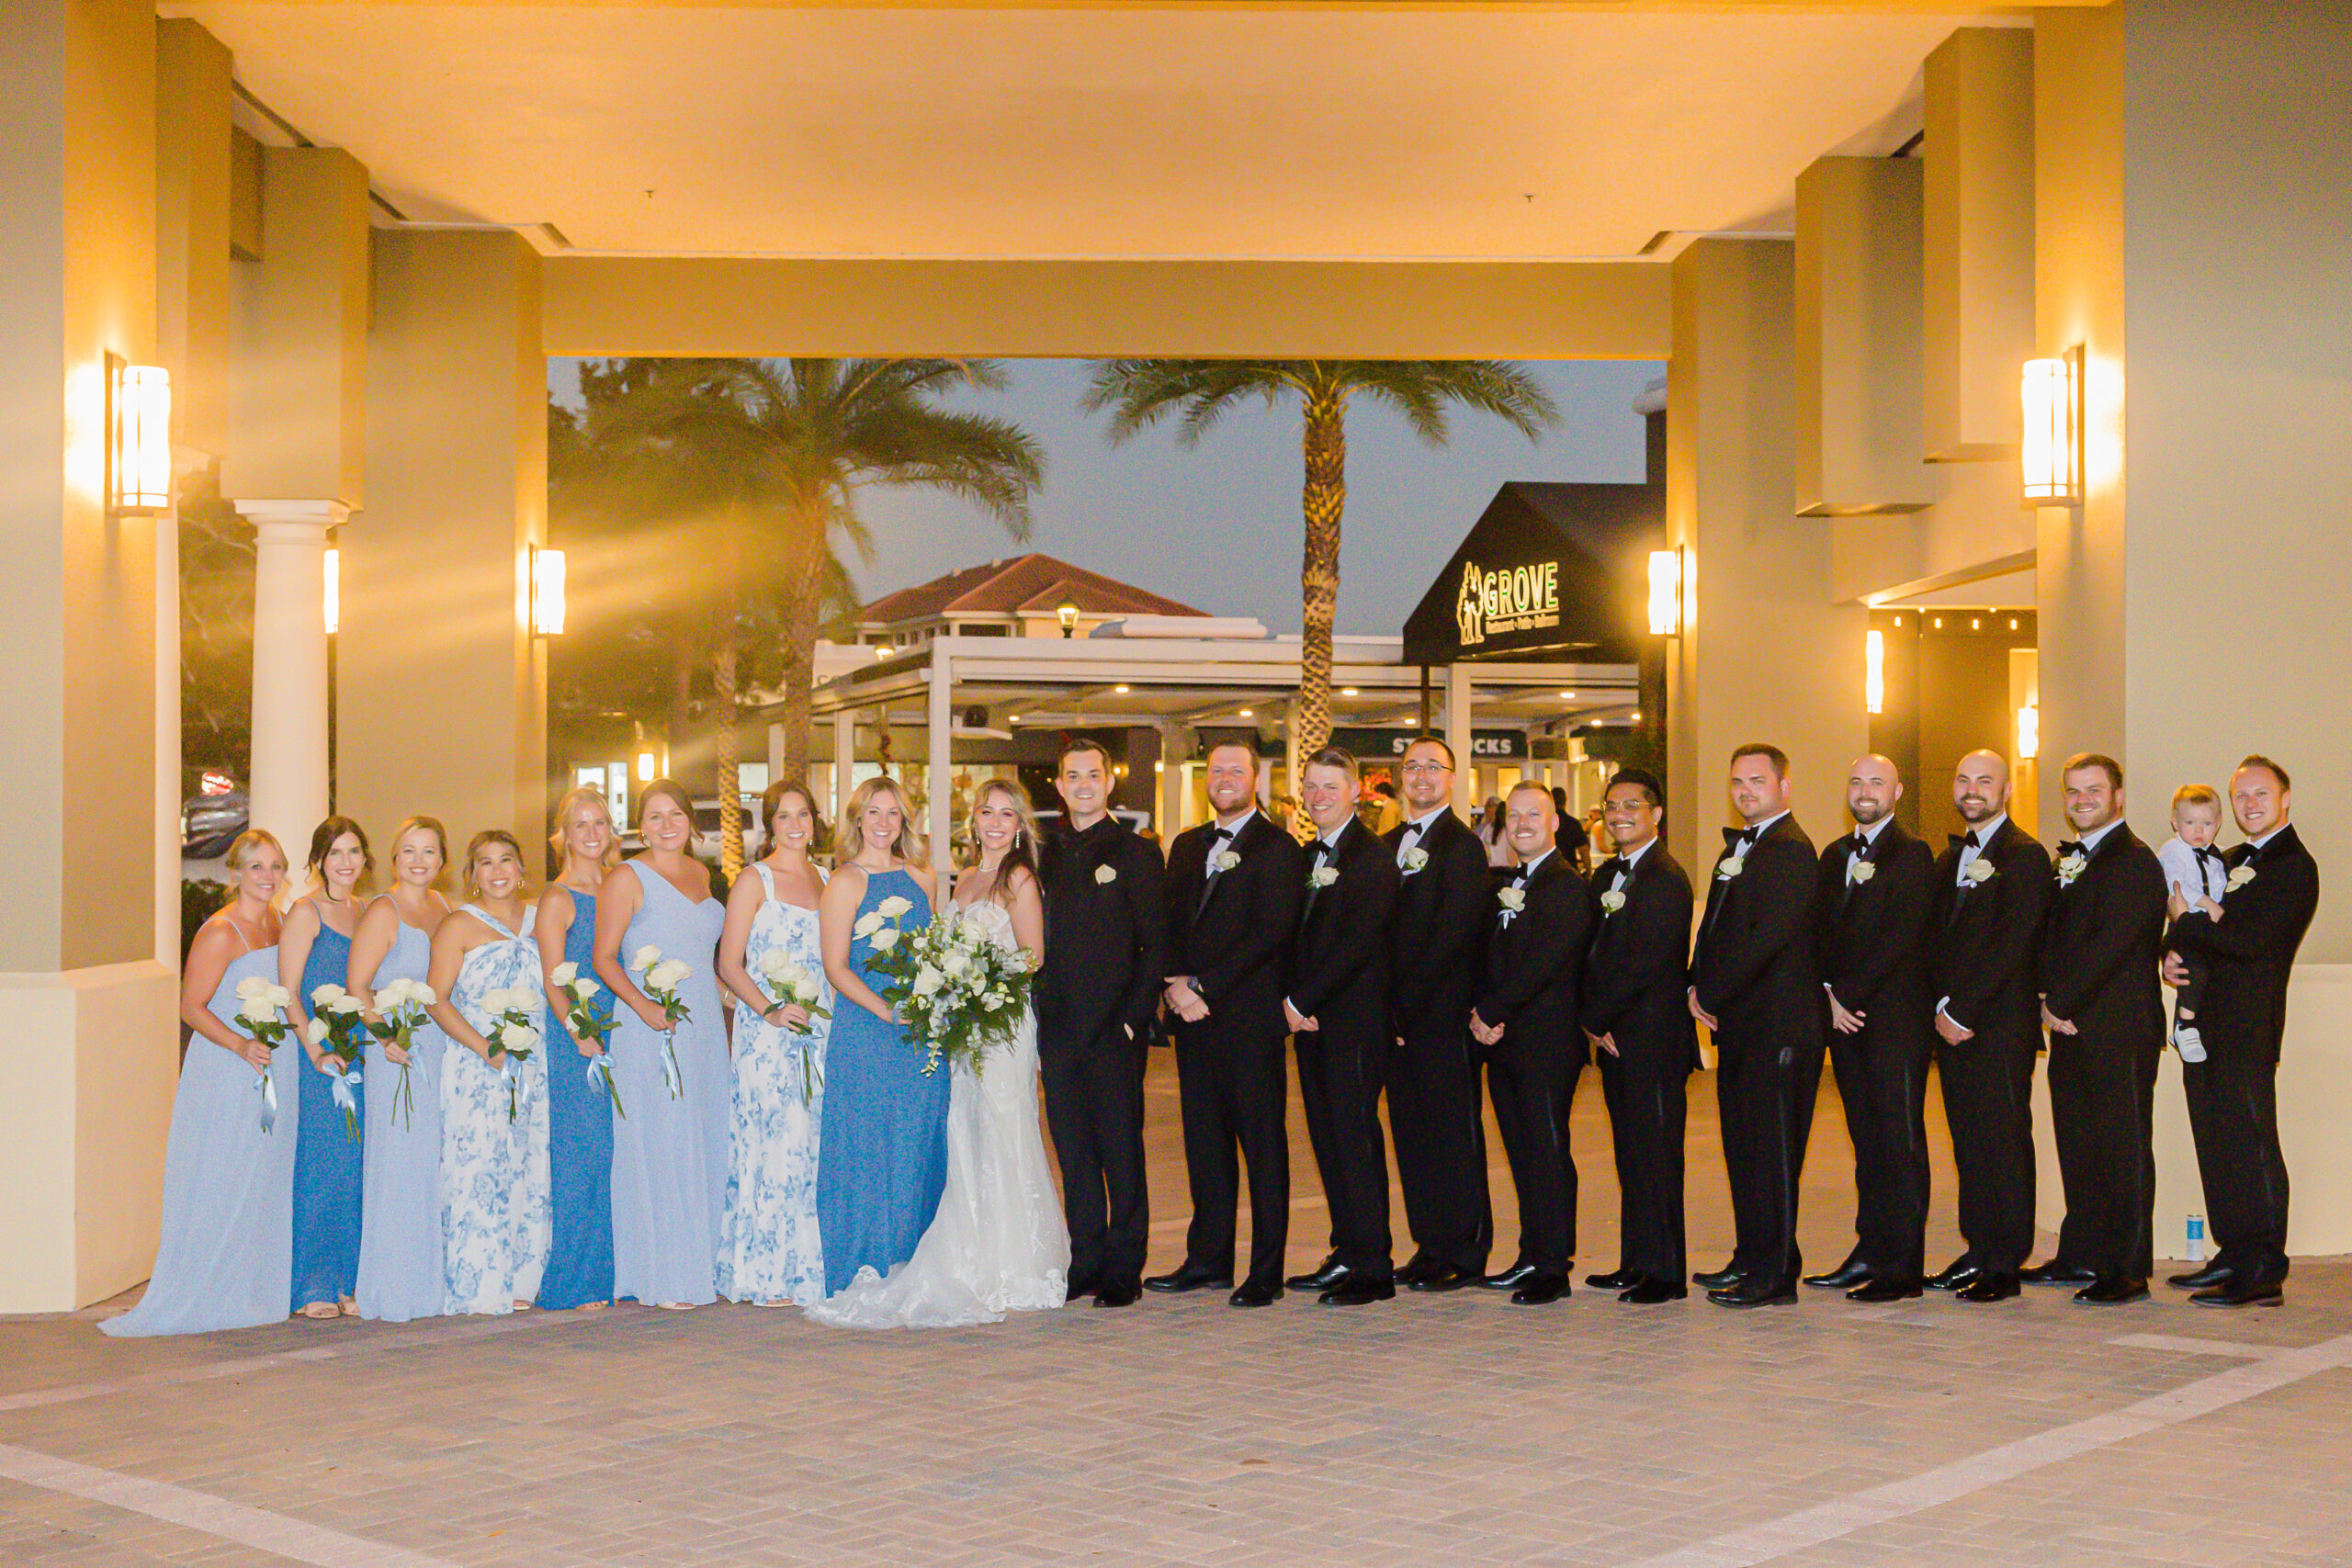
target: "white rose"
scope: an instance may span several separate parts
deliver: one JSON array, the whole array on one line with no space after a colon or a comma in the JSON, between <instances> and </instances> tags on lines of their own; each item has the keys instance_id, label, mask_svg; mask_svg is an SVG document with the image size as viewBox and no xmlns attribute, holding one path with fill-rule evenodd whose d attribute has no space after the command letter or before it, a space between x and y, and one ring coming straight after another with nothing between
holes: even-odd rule
<instances>
[{"instance_id":1,"label":"white rose","mask_svg":"<svg viewBox=\"0 0 2352 1568\"><path fill-rule=\"evenodd\" d=\"M363 1012L362 1005L355 998L345 995L334 998L324 1004L324 1010L344 1017L356 1016Z\"/></svg>"},{"instance_id":2,"label":"white rose","mask_svg":"<svg viewBox=\"0 0 2352 1568\"><path fill-rule=\"evenodd\" d=\"M2225 883L2225 891L2236 891L2256 878L2256 870L2252 865L2240 864L2228 872Z\"/></svg>"},{"instance_id":3,"label":"white rose","mask_svg":"<svg viewBox=\"0 0 2352 1568\"><path fill-rule=\"evenodd\" d=\"M1425 868L1429 861L1429 852L1416 844L1406 852L1402 863L1404 873L1408 875L1419 872Z\"/></svg>"},{"instance_id":4,"label":"white rose","mask_svg":"<svg viewBox=\"0 0 2352 1568\"><path fill-rule=\"evenodd\" d=\"M1718 864L1716 871L1717 880L1729 880L1739 875L1744 867L1745 862L1742 857L1726 855Z\"/></svg>"},{"instance_id":5,"label":"white rose","mask_svg":"<svg viewBox=\"0 0 2352 1568\"><path fill-rule=\"evenodd\" d=\"M1336 868L1329 866L1319 866L1311 873L1308 885L1316 888L1327 887L1335 884L1339 878L1339 873Z\"/></svg>"},{"instance_id":6,"label":"white rose","mask_svg":"<svg viewBox=\"0 0 2352 1568\"><path fill-rule=\"evenodd\" d=\"M1621 890L1612 888L1600 894L1600 905L1605 914L1612 914L1622 909L1626 903L1626 895Z\"/></svg>"},{"instance_id":7,"label":"white rose","mask_svg":"<svg viewBox=\"0 0 2352 1568\"><path fill-rule=\"evenodd\" d=\"M1099 885L1108 885L1115 881L1117 874L1114 867L1105 864L1097 867L1094 873L1094 881Z\"/></svg>"},{"instance_id":8,"label":"white rose","mask_svg":"<svg viewBox=\"0 0 2352 1568\"><path fill-rule=\"evenodd\" d=\"M1865 860L1856 859L1849 862L1848 868L1848 880L1855 885L1866 884L1875 876L1876 865Z\"/></svg>"},{"instance_id":9,"label":"white rose","mask_svg":"<svg viewBox=\"0 0 2352 1568\"><path fill-rule=\"evenodd\" d=\"M559 964L549 974L548 978L552 985L561 987L569 987L578 976L577 963L567 961Z\"/></svg>"},{"instance_id":10,"label":"white rose","mask_svg":"<svg viewBox=\"0 0 2352 1568\"><path fill-rule=\"evenodd\" d=\"M673 990L692 973L691 968L681 959L668 959L654 966L649 975L649 979L653 986L665 991Z\"/></svg>"},{"instance_id":11,"label":"white rose","mask_svg":"<svg viewBox=\"0 0 2352 1568\"><path fill-rule=\"evenodd\" d=\"M277 1010L265 994L245 998L239 1010L239 1015L249 1021L256 1023L265 1023L276 1021Z\"/></svg>"},{"instance_id":12,"label":"white rose","mask_svg":"<svg viewBox=\"0 0 2352 1568\"><path fill-rule=\"evenodd\" d=\"M661 961L662 955L659 947L649 944L639 947L628 967L640 970L650 969Z\"/></svg>"},{"instance_id":13,"label":"white rose","mask_svg":"<svg viewBox=\"0 0 2352 1568\"><path fill-rule=\"evenodd\" d=\"M882 929L872 933L870 939L871 949L877 953L886 953L895 948L902 932L896 929Z\"/></svg>"},{"instance_id":14,"label":"white rose","mask_svg":"<svg viewBox=\"0 0 2352 1568\"><path fill-rule=\"evenodd\" d=\"M853 938L863 938L869 937L880 931L886 922L878 911L869 911L855 921L852 929Z\"/></svg>"},{"instance_id":15,"label":"white rose","mask_svg":"<svg viewBox=\"0 0 2352 1568\"><path fill-rule=\"evenodd\" d=\"M913 983L912 991L915 996L926 998L933 995L940 989L944 978L941 972L928 965L919 968Z\"/></svg>"},{"instance_id":16,"label":"white rose","mask_svg":"<svg viewBox=\"0 0 2352 1568\"><path fill-rule=\"evenodd\" d=\"M304 1037L311 1044L321 1044L327 1039L329 1032L328 1025L322 1018L313 1017L304 1032Z\"/></svg>"},{"instance_id":17,"label":"white rose","mask_svg":"<svg viewBox=\"0 0 2352 1568\"><path fill-rule=\"evenodd\" d=\"M499 1044L510 1050L524 1051L535 1048L538 1042L537 1030L523 1023L509 1021L496 1032Z\"/></svg>"},{"instance_id":18,"label":"white rose","mask_svg":"<svg viewBox=\"0 0 2352 1568\"><path fill-rule=\"evenodd\" d=\"M407 998L408 980L396 978L387 982L373 992L375 1004L379 1010L390 1010L400 1007Z\"/></svg>"},{"instance_id":19,"label":"white rose","mask_svg":"<svg viewBox=\"0 0 2352 1568\"><path fill-rule=\"evenodd\" d=\"M310 995L314 1007L323 1007L345 997L347 993L343 986L329 982L315 987Z\"/></svg>"},{"instance_id":20,"label":"white rose","mask_svg":"<svg viewBox=\"0 0 2352 1568\"><path fill-rule=\"evenodd\" d=\"M788 953L781 949L772 949L763 955L761 964L761 972L764 977L775 980L784 980L797 967Z\"/></svg>"},{"instance_id":21,"label":"white rose","mask_svg":"<svg viewBox=\"0 0 2352 1568\"><path fill-rule=\"evenodd\" d=\"M1996 869L1992 862L1986 857L1981 855L1969 865L1965 874L1971 882L1980 885L1992 879L1995 874Z\"/></svg>"},{"instance_id":22,"label":"white rose","mask_svg":"<svg viewBox=\"0 0 2352 1568\"><path fill-rule=\"evenodd\" d=\"M438 1000L437 993L427 984L423 982L410 982L409 999L423 1006L431 1006Z\"/></svg>"},{"instance_id":23,"label":"white rose","mask_svg":"<svg viewBox=\"0 0 2352 1568\"><path fill-rule=\"evenodd\" d=\"M910 912L913 908L912 901L901 896L890 896L882 900L876 908L876 912L887 919L895 919Z\"/></svg>"},{"instance_id":24,"label":"white rose","mask_svg":"<svg viewBox=\"0 0 2352 1568\"><path fill-rule=\"evenodd\" d=\"M272 984L266 977L258 976L248 976L238 982L233 992L240 999L248 1000L257 996L266 995Z\"/></svg>"},{"instance_id":25,"label":"white rose","mask_svg":"<svg viewBox=\"0 0 2352 1568\"><path fill-rule=\"evenodd\" d=\"M1229 872L1237 868L1240 863L1240 857L1237 852L1229 850L1219 852L1215 864L1219 872Z\"/></svg>"},{"instance_id":26,"label":"white rose","mask_svg":"<svg viewBox=\"0 0 2352 1568\"><path fill-rule=\"evenodd\" d=\"M792 995L797 1001L805 1007L812 1005L821 998L821 984L813 976L803 973L791 983Z\"/></svg>"},{"instance_id":27,"label":"white rose","mask_svg":"<svg viewBox=\"0 0 2352 1568\"><path fill-rule=\"evenodd\" d=\"M944 962L942 966L945 974L951 976L963 976L971 970L973 961L966 954L959 952L951 953Z\"/></svg>"},{"instance_id":28,"label":"white rose","mask_svg":"<svg viewBox=\"0 0 2352 1568\"><path fill-rule=\"evenodd\" d=\"M571 983L570 989L576 999L583 1002L602 993L602 987L597 982L582 976Z\"/></svg>"},{"instance_id":29,"label":"white rose","mask_svg":"<svg viewBox=\"0 0 2352 1568\"><path fill-rule=\"evenodd\" d=\"M2073 882L2078 877L2086 863L2086 857L2069 855L2062 858L2056 866L2056 881L2061 889L2070 887Z\"/></svg>"},{"instance_id":30,"label":"white rose","mask_svg":"<svg viewBox=\"0 0 2352 1568\"><path fill-rule=\"evenodd\" d=\"M290 1006L292 999L291 992L285 987L280 985L271 985L266 994L267 998L273 1007L282 1009Z\"/></svg>"},{"instance_id":31,"label":"white rose","mask_svg":"<svg viewBox=\"0 0 2352 1568\"><path fill-rule=\"evenodd\" d=\"M1521 887L1510 886L1498 890L1498 898L1502 908L1515 913L1523 910L1525 903L1525 891Z\"/></svg>"}]
</instances>

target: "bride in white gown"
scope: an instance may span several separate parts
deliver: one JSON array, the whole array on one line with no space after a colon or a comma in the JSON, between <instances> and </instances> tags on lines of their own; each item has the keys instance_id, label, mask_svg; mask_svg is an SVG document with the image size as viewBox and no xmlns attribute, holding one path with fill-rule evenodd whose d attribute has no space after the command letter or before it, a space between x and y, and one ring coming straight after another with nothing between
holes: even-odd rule
<instances>
[{"instance_id":1,"label":"bride in white gown","mask_svg":"<svg viewBox=\"0 0 2352 1568\"><path fill-rule=\"evenodd\" d=\"M962 1065L953 1068L946 1131L947 1174L938 1210L911 1258L879 1280L867 1271L843 1290L808 1309L808 1316L831 1325L859 1328L950 1327L1001 1321L1009 1312L1059 1308L1066 1300L1070 1243L1038 1122L1036 1030L1034 1012L1024 1012L1010 1043L989 1053L979 1077ZM997 779L980 786L971 817L980 857L956 882L951 911L983 925L1000 947L1026 947L1034 961L1043 953L1044 914L1035 864L1036 828L1019 787Z\"/></svg>"}]
</instances>

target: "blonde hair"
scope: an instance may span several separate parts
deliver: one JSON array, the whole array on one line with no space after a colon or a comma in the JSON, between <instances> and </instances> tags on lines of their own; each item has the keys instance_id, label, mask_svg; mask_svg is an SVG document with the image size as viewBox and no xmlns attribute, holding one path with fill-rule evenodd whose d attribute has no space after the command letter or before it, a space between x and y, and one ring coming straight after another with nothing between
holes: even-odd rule
<instances>
[{"instance_id":1,"label":"blonde hair","mask_svg":"<svg viewBox=\"0 0 2352 1568\"><path fill-rule=\"evenodd\" d=\"M401 843L413 832L430 832L443 859L443 872L427 886L437 886L448 868L449 854L447 829L439 819L431 816L420 814L411 816L400 823L390 841L392 857L396 862Z\"/></svg>"},{"instance_id":2,"label":"blonde hair","mask_svg":"<svg viewBox=\"0 0 2352 1568\"><path fill-rule=\"evenodd\" d=\"M2211 807L2218 813L2222 805L2222 798L2215 787L2201 784L2188 784L2177 788L2172 796L2171 808L2175 814L2184 806L2201 806Z\"/></svg>"},{"instance_id":3,"label":"blonde hair","mask_svg":"<svg viewBox=\"0 0 2352 1568\"><path fill-rule=\"evenodd\" d=\"M923 864L923 846L913 827L913 814L904 791L897 781L881 775L860 784L853 793L836 833L835 866L846 865L864 851L862 818L864 810L876 795L887 792L898 802L902 817L900 831L889 852L908 865Z\"/></svg>"},{"instance_id":4,"label":"blonde hair","mask_svg":"<svg viewBox=\"0 0 2352 1568\"><path fill-rule=\"evenodd\" d=\"M977 821L978 810L991 795L1002 795L1015 811L1020 825L1013 844L1008 848L992 888L992 896L1010 903L1011 873L1023 867L1042 883L1040 873L1041 842L1038 824L1025 789L1003 778L991 778L982 783L973 793L968 820L971 826L971 863L977 865L982 853Z\"/></svg>"},{"instance_id":5,"label":"blonde hair","mask_svg":"<svg viewBox=\"0 0 2352 1568\"><path fill-rule=\"evenodd\" d=\"M609 873L621 863L618 829L612 818L609 803L603 791L593 786L577 785L564 793L557 803L554 816L555 829L549 837L549 848L555 858L560 876L571 859L568 845L569 819L575 807L583 804L594 804L604 814L608 834L606 847L599 861L599 870Z\"/></svg>"},{"instance_id":6,"label":"blonde hair","mask_svg":"<svg viewBox=\"0 0 2352 1568\"><path fill-rule=\"evenodd\" d=\"M290 862L281 842L269 831L256 828L248 828L234 838L226 853L223 866L232 873L242 873L253 852L265 846L277 851L282 862L290 868Z\"/></svg>"}]
</instances>

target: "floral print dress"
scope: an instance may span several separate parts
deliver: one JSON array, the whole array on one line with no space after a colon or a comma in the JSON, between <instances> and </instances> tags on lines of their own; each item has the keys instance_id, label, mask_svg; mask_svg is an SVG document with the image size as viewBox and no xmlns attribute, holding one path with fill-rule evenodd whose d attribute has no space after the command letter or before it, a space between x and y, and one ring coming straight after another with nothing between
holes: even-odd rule
<instances>
[{"instance_id":1,"label":"floral print dress","mask_svg":"<svg viewBox=\"0 0 2352 1568\"><path fill-rule=\"evenodd\" d=\"M449 1314L503 1314L537 1294L552 1236L545 1040L527 1061L518 1065L514 1086L514 1115L510 1122L510 1079L467 1047L451 1041L441 1066L443 1134L439 1184L446 1283L444 1311ZM527 912L521 933L514 932L477 906L467 905L455 914L481 919L498 936L467 953L449 1001L471 1027L487 1037L497 1021L485 999L493 992L520 987L538 994L543 974Z\"/></svg>"}]
</instances>

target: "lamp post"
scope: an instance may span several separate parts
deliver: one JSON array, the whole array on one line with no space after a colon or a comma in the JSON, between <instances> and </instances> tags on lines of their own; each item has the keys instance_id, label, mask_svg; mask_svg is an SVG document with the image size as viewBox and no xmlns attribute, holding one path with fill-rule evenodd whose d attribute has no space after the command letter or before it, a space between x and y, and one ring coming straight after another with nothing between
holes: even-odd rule
<instances>
[{"instance_id":1,"label":"lamp post","mask_svg":"<svg viewBox=\"0 0 2352 1568\"><path fill-rule=\"evenodd\" d=\"M1056 610L1061 631L1061 636L1066 639L1072 638L1080 612L1078 606L1074 602L1065 601Z\"/></svg>"}]
</instances>

